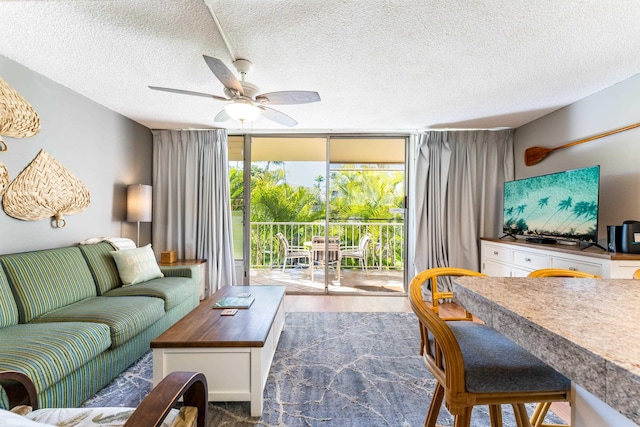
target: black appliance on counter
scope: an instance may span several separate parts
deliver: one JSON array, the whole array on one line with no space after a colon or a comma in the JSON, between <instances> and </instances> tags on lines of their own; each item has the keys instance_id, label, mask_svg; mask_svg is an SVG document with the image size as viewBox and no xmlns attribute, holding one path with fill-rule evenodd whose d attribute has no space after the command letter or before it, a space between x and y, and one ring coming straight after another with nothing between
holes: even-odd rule
<instances>
[{"instance_id":1,"label":"black appliance on counter","mask_svg":"<svg viewBox=\"0 0 640 427\"><path fill-rule=\"evenodd\" d=\"M626 220L622 225L614 226L607 226L607 247L610 252L619 252L637 254L635 253L640 253L640 221L632 220Z\"/></svg>"}]
</instances>

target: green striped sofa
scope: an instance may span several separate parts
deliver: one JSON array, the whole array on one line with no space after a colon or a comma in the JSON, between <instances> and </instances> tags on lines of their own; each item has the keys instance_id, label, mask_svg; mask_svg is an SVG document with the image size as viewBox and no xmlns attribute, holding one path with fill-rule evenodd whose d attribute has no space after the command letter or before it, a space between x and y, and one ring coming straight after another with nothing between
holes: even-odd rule
<instances>
[{"instance_id":1,"label":"green striped sofa","mask_svg":"<svg viewBox=\"0 0 640 427\"><path fill-rule=\"evenodd\" d=\"M108 242L44 250L0 256L0 370L13 370L23 372L35 383L41 407L75 407L94 394L149 350L151 341L199 304L199 286L192 269L175 269L163 271L166 276L123 288L114 260L110 253L113 249Z\"/></svg>"}]
</instances>

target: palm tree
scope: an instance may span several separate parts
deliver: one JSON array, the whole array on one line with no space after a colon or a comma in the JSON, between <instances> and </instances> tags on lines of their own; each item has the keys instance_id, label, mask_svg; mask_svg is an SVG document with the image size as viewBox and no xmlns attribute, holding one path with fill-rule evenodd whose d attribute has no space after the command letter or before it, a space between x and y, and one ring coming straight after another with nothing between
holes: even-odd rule
<instances>
[{"instance_id":1,"label":"palm tree","mask_svg":"<svg viewBox=\"0 0 640 427\"><path fill-rule=\"evenodd\" d=\"M552 220L554 216L560 212L565 211L571 208L572 206L572 197L568 195L567 199L562 200L558 203L557 208L557 209L547 220L542 226L540 231L544 232L545 226Z\"/></svg>"}]
</instances>

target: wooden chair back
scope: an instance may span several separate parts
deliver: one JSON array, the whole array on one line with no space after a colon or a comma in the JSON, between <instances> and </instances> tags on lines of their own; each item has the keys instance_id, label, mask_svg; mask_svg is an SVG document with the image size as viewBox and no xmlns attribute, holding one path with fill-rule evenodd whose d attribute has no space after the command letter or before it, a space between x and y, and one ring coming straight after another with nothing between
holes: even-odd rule
<instances>
[{"instance_id":1,"label":"wooden chair back","mask_svg":"<svg viewBox=\"0 0 640 427\"><path fill-rule=\"evenodd\" d=\"M548 268L532 271L527 277L533 278L556 277L584 278L602 278L600 276L593 274L575 270L564 269Z\"/></svg>"},{"instance_id":2,"label":"wooden chair back","mask_svg":"<svg viewBox=\"0 0 640 427\"><path fill-rule=\"evenodd\" d=\"M462 397L462 401L466 401L464 366L461 350L455 337L451 330L435 311L423 301L421 281L414 278L411 283L409 296L412 309L419 321L421 342L420 349L420 354L423 358L428 369L440 384L444 385L445 401L450 412L455 415L461 413L456 402L457 397ZM469 406L465 402L462 407Z\"/></svg>"},{"instance_id":3,"label":"wooden chair back","mask_svg":"<svg viewBox=\"0 0 640 427\"><path fill-rule=\"evenodd\" d=\"M435 313L439 313L439 300L453 298L453 292L449 291L440 291L438 287L437 278L440 277L453 277L466 276L487 277L486 275L472 270L452 267L439 267L423 271L414 277L411 283L411 287L413 287L415 281L420 291L424 283L430 282L431 294L431 308ZM470 319L471 315L467 314L466 319ZM451 321L455 319L447 319Z\"/></svg>"}]
</instances>

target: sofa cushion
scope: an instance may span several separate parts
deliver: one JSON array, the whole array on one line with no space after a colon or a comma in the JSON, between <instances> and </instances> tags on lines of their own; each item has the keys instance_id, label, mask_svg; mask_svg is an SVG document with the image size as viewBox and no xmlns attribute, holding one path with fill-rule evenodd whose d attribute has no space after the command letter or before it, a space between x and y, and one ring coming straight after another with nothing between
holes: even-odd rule
<instances>
[{"instance_id":1,"label":"sofa cushion","mask_svg":"<svg viewBox=\"0 0 640 427\"><path fill-rule=\"evenodd\" d=\"M163 299L165 311L170 310L188 299L191 299L193 295L199 291L194 280L182 277L163 277L165 278L154 279L138 284L114 289L104 294L104 296L112 297L127 296L149 296Z\"/></svg>"},{"instance_id":2,"label":"sofa cushion","mask_svg":"<svg viewBox=\"0 0 640 427\"><path fill-rule=\"evenodd\" d=\"M99 296L112 289L122 286L117 267L111 253L113 249L112 245L106 242L99 242L101 243L80 245L79 248L83 254L94 278Z\"/></svg>"},{"instance_id":3,"label":"sofa cushion","mask_svg":"<svg viewBox=\"0 0 640 427\"><path fill-rule=\"evenodd\" d=\"M27 323L34 318L51 311L96 295L96 287L87 264L80 251L77 247L68 247L0 256L0 261L3 265L11 286L14 290L21 323Z\"/></svg>"},{"instance_id":4,"label":"sofa cushion","mask_svg":"<svg viewBox=\"0 0 640 427\"><path fill-rule=\"evenodd\" d=\"M18 324L18 309L10 288L7 278L0 264L0 328L2 328L13 325Z\"/></svg>"},{"instance_id":5,"label":"sofa cushion","mask_svg":"<svg viewBox=\"0 0 640 427\"><path fill-rule=\"evenodd\" d=\"M107 349L111 343L108 325L93 323L70 323L30 324L21 324L0 329L0 370L14 370L24 373L32 379L38 391L43 391L88 362Z\"/></svg>"},{"instance_id":6,"label":"sofa cushion","mask_svg":"<svg viewBox=\"0 0 640 427\"><path fill-rule=\"evenodd\" d=\"M33 320L32 323L66 322L92 322L105 324L110 328L111 344L112 348L118 347L150 326L164 316L164 301L159 298L141 296L116 298L101 296L87 299L54 311Z\"/></svg>"},{"instance_id":7,"label":"sofa cushion","mask_svg":"<svg viewBox=\"0 0 640 427\"><path fill-rule=\"evenodd\" d=\"M163 273L160 270L150 244L140 248L130 249L111 252L117 266L120 278L124 286L132 285L137 283L141 283L159 277L163 277Z\"/></svg>"}]
</instances>

